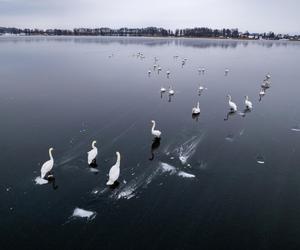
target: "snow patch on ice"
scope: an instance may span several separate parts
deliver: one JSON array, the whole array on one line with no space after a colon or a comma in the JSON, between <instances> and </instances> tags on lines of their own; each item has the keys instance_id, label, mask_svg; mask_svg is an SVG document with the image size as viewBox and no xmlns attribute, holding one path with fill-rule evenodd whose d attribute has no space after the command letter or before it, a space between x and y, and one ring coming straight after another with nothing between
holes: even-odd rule
<instances>
[{"instance_id":1,"label":"snow patch on ice","mask_svg":"<svg viewBox=\"0 0 300 250\"><path fill-rule=\"evenodd\" d=\"M183 171L179 171L178 174L178 176L180 176L184 178L193 178L196 176L194 175Z\"/></svg>"},{"instance_id":2,"label":"snow patch on ice","mask_svg":"<svg viewBox=\"0 0 300 250\"><path fill-rule=\"evenodd\" d=\"M38 185L43 185L48 183L48 180L46 180L42 178L39 176L35 178L35 183Z\"/></svg>"},{"instance_id":3,"label":"snow patch on ice","mask_svg":"<svg viewBox=\"0 0 300 250\"><path fill-rule=\"evenodd\" d=\"M85 210L80 208L75 208L73 212L73 215L71 216L76 217L87 218L89 220L93 220L96 216L96 212L92 211Z\"/></svg>"}]
</instances>

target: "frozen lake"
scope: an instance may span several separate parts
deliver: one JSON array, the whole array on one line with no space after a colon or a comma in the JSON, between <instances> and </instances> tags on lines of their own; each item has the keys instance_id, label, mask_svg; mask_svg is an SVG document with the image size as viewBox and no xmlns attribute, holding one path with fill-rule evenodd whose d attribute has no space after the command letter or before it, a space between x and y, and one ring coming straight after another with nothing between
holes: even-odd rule
<instances>
[{"instance_id":1,"label":"frozen lake","mask_svg":"<svg viewBox=\"0 0 300 250\"><path fill-rule=\"evenodd\" d=\"M1 249L179 249L237 249L300 249L300 196L300 43L280 41L251 41L188 39L85 37L0 37L0 139L0 187ZM41 185L36 183L42 164L49 159L48 150L53 147L55 181ZM113 189L106 186L108 172L116 160L116 150L121 153L121 172L118 186ZM87 154L93 140L97 140L98 153L96 170L87 165ZM155 120L162 135L160 143L153 143L151 132L151 120ZM271 74L271 86L263 97L259 98L260 87L267 72ZM235 115L228 115L228 93L239 108ZM244 95L253 103L253 110L244 114ZM192 117L192 109L199 100L201 111L200 117ZM170 98L167 92L161 95L160 88L171 86L176 94ZM152 67L155 63L163 69L160 73ZM207 88L199 95L198 90L199 84ZM198 68L206 68L204 73L198 72ZM167 79L166 70L171 73ZM226 67L230 72L225 75Z\"/></svg>"}]
</instances>

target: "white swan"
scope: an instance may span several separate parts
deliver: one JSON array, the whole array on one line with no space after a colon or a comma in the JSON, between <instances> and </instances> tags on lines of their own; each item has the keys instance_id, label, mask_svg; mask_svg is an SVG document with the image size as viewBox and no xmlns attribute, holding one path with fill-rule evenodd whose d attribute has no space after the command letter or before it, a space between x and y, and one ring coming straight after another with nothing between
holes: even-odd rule
<instances>
[{"instance_id":1,"label":"white swan","mask_svg":"<svg viewBox=\"0 0 300 250\"><path fill-rule=\"evenodd\" d=\"M41 177L43 180L46 176L48 172L49 173L52 169L54 164L54 160L52 154L53 149L52 146L49 150L49 154L50 160L47 161L42 165L41 170Z\"/></svg>"},{"instance_id":2,"label":"white swan","mask_svg":"<svg viewBox=\"0 0 300 250\"><path fill-rule=\"evenodd\" d=\"M231 110L231 111L236 112L237 110L237 106L233 101L232 103L231 97L232 96L228 95L227 96L229 99L228 103Z\"/></svg>"},{"instance_id":3,"label":"white swan","mask_svg":"<svg viewBox=\"0 0 300 250\"><path fill-rule=\"evenodd\" d=\"M175 92L171 87L170 85L169 87L169 92L168 90L169 94L170 95L174 95L175 93Z\"/></svg>"},{"instance_id":4,"label":"white swan","mask_svg":"<svg viewBox=\"0 0 300 250\"><path fill-rule=\"evenodd\" d=\"M245 103L246 109L252 109L253 106L251 101L248 100L248 96L245 96Z\"/></svg>"},{"instance_id":5,"label":"white swan","mask_svg":"<svg viewBox=\"0 0 300 250\"><path fill-rule=\"evenodd\" d=\"M93 141L92 144L92 151L91 149L88 153L87 151L88 157L88 164L90 165L93 161L94 160L96 159L98 152L98 150L96 146L95 148L96 141Z\"/></svg>"},{"instance_id":6,"label":"white swan","mask_svg":"<svg viewBox=\"0 0 300 250\"><path fill-rule=\"evenodd\" d=\"M118 178L119 178L120 172L120 161L121 157L119 152L116 152L117 157L117 161L116 161L115 165L112 166L109 172L109 179L107 183L105 184L108 185L113 185Z\"/></svg>"},{"instance_id":7,"label":"white swan","mask_svg":"<svg viewBox=\"0 0 300 250\"><path fill-rule=\"evenodd\" d=\"M195 107L193 107L192 112L192 114L196 115L201 113L200 112L199 102L197 102L197 106Z\"/></svg>"},{"instance_id":8,"label":"white swan","mask_svg":"<svg viewBox=\"0 0 300 250\"><path fill-rule=\"evenodd\" d=\"M259 93L260 96L264 96L265 94L265 90L263 89L261 89Z\"/></svg>"},{"instance_id":9,"label":"white swan","mask_svg":"<svg viewBox=\"0 0 300 250\"><path fill-rule=\"evenodd\" d=\"M152 135L156 138L160 138L161 134L161 131L157 130L155 130L156 123L153 119L151 122L152 122L152 127L151 131Z\"/></svg>"},{"instance_id":10,"label":"white swan","mask_svg":"<svg viewBox=\"0 0 300 250\"><path fill-rule=\"evenodd\" d=\"M159 65L158 67L158 71L161 71L162 69Z\"/></svg>"},{"instance_id":11,"label":"white swan","mask_svg":"<svg viewBox=\"0 0 300 250\"><path fill-rule=\"evenodd\" d=\"M226 68L225 71L226 76L229 72L229 69Z\"/></svg>"},{"instance_id":12,"label":"white swan","mask_svg":"<svg viewBox=\"0 0 300 250\"><path fill-rule=\"evenodd\" d=\"M148 75L152 74L151 73L151 70L148 70Z\"/></svg>"},{"instance_id":13,"label":"white swan","mask_svg":"<svg viewBox=\"0 0 300 250\"><path fill-rule=\"evenodd\" d=\"M161 86L160 92L162 93L166 92L166 88L162 87Z\"/></svg>"},{"instance_id":14,"label":"white swan","mask_svg":"<svg viewBox=\"0 0 300 250\"><path fill-rule=\"evenodd\" d=\"M156 69L157 65L155 63L153 66L154 71Z\"/></svg>"},{"instance_id":15,"label":"white swan","mask_svg":"<svg viewBox=\"0 0 300 250\"><path fill-rule=\"evenodd\" d=\"M201 92L204 90L206 90L208 89L204 86L199 85L198 89L200 93Z\"/></svg>"},{"instance_id":16,"label":"white swan","mask_svg":"<svg viewBox=\"0 0 300 250\"><path fill-rule=\"evenodd\" d=\"M171 75L170 74L170 71L168 69L166 72L167 76Z\"/></svg>"}]
</instances>

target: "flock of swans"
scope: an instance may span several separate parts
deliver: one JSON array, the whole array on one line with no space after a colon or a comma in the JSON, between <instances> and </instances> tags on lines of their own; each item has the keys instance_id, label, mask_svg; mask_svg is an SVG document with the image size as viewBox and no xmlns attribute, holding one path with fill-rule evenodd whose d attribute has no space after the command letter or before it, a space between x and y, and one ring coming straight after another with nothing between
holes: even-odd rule
<instances>
[{"instance_id":1,"label":"flock of swans","mask_svg":"<svg viewBox=\"0 0 300 250\"><path fill-rule=\"evenodd\" d=\"M54 159L52 153L53 149L52 146L49 150L49 155L50 159L43 164L40 171L41 173L40 177L46 181L50 180L55 177L51 172L53 168L54 164ZM108 180L106 184L110 186L116 184L120 174L120 166L121 156L119 152L116 152L117 159L115 164L110 168L108 175ZM91 146L93 148L87 152L87 162L90 167L97 167L96 160L98 154L98 150L96 146L95 147L96 142L94 139ZM260 98L265 95L266 89L270 88L271 83L270 81L271 75L267 74L264 79L259 94ZM161 136L162 132L156 129L156 123L153 119L152 122L151 133L154 138L154 142L159 143ZM229 114L233 114L238 111L238 107L236 103L232 101L232 97L228 93L227 97L228 97L229 112L227 116L227 120ZM252 110L253 106L248 96L245 96L245 102L244 100L245 108L245 112ZM170 85L168 90L162 86L160 90L161 94L168 91L169 96L173 96L175 93L174 89ZM199 116L200 112L199 100L194 108L192 108L192 116ZM155 63L152 69L157 70L158 74L162 70L161 66L157 65L158 58L156 56L154 59ZM208 89L203 86L199 86L198 90L198 94L201 95L202 91ZM205 68L199 68L198 70L200 74L205 74ZM144 56L141 52L136 55L141 58L144 58ZM171 73L170 70L167 70L166 73L168 79ZM187 58L182 59L182 65L186 64ZM228 75L230 69L225 69L225 75ZM148 75L150 76L152 72L149 68ZM174 58L178 58L178 56L174 56Z\"/></svg>"}]
</instances>

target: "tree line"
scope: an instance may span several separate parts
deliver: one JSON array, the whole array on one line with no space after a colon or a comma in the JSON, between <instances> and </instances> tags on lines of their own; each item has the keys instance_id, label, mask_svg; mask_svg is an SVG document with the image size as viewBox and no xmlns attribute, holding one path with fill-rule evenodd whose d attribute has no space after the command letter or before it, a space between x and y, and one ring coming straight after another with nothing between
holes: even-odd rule
<instances>
[{"instance_id":1,"label":"tree line","mask_svg":"<svg viewBox=\"0 0 300 250\"><path fill-rule=\"evenodd\" d=\"M276 34L273 32L263 33L259 33L239 32L238 28L232 29L213 29L205 27L200 27L181 29L177 29L174 31L167 29L155 27L139 28L127 28L113 29L104 27L92 29L88 28L75 28L71 30L65 29L22 29L14 28L0 27L0 34L4 34L27 35L37 35L60 36L138 36L161 37L181 37L226 38L253 39L268 39L272 40L285 39L289 39L300 40L300 36L298 35L291 36L287 34Z\"/></svg>"}]
</instances>

